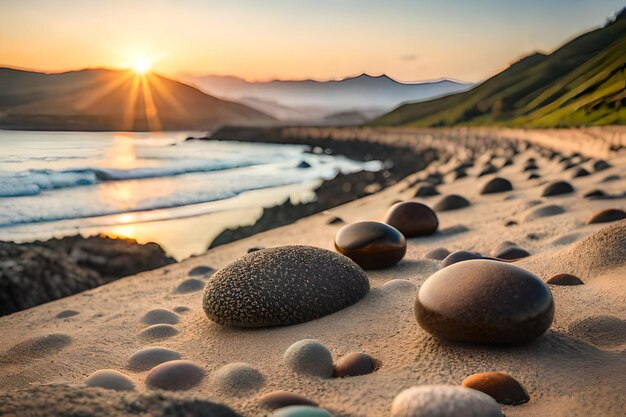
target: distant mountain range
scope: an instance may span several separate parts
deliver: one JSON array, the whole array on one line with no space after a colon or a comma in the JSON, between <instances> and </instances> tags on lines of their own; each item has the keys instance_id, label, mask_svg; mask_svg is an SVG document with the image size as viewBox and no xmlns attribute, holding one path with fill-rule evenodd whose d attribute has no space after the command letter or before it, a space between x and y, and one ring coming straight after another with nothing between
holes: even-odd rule
<instances>
[{"instance_id":1,"label":"distant mountain range","mask_svg":"<svg viewBox=\"0 0 626 417\"><path fill-rule=\"evenodd\" d=\"M444 126L467 125L500 125L534 127L563 127L585 125L626 124L626 8L604 27L591 31L568 42L549 55L534 53L513 64L509 68L478 85L469 91L419 103L406 104L373 121L371 125Z\"/></svg>"},{"instance_id":2,"label":"distant mountain range","mask_svg":"<svg viewBox=\"0 0 626 417\"><path fill-rule=\"evenodd\" d=\"M327 81L306 80L294 81L279 80L264 82L250 82L237 77L212 75L200 76L182 75L181 79L197 86L208 93L226 99L239 101L284 121L299 122L319 122L340 121L335 116L345 114L358 115L355 120L366 120L384 113L404 102L414 102L466 90L471 87L471 84L445 79L435 81L416 83L402 83L394 80L385 75L373 76L363 74L356 77Z\"/></svg>"},{"instance_id":3,"label":"distant mountain range","mask_svg":"<svg viewBox=\"0 0 626 417\"><path fill-rule=\"evenodd\" d=\"M154 74L141 77L127 71L92 69L50 74L6 68L0 68L0 128L47 130L131 130L135 131L154 130L208 130L226 124L249 125L260 125L276 123L274 118L245 105L216 98L186 84Z\"/></svg>"}]
</instances>

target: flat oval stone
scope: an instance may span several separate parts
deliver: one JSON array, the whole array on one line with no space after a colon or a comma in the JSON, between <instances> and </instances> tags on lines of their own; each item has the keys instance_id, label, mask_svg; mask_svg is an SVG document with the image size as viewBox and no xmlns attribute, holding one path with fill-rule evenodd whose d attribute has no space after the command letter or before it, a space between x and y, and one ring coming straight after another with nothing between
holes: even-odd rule
<instances>
[{"instance_id":1,"label":"flat oval stone","mask_svg":"<svg viewBox=\"0 0 626 417\"><path fill-rule=\"evenodd\" d=\"M163 347L147 347L132 354L129 358L127 364L127 368L134 371L145 371L151 369L157 365L166 362L180 359L181 357L180 353Z\"/></svg>"},{"instance_id":2,"label":"flat oval stone","mask_svg":"<svg viewBox=\"0 0 626 417\"><path fill-rule=\"evenodd\" d=\"M449 254L442 262L441 267L444 268L453 264L460 262L477 259L483 259L482 255L474 252L464 251L456 251Z\"/></svg>"},{"instance_id":3,"label":"flat oval stone","mask_svg":"<svg viewBox=\"0 0 626 417\"><path fill-rule=\"evenodd\" d=\"M548 284L555 285L571 286L574 285L584 285L583 281L579 278L573 275L569 274L558 274L553 276L546 281Z\"/></svg>"},{"instance_id":4,"label":"flat oval stone","mask_svg":"<svg viewBox=\"0 0 626 417\"><path fill-rule=\"evenodd\" d=\"M611 166L609 163L603 160L598 160L594 162L593 167L594 171L596 171L596 172L604 170L610 168Z\"/></svg>"},{"instance_id":5,"label":"flat oval stone","mask_svg":"<svg viewBox=\"0 0 626 417\"><path fill-rule=\"evenodd\" d=\"M546 217L554 216L560 214L565 213L565 209L561 206L549 204L550 205L543 205L530 208L524 215L523 221L526 222Z\"/></svg>"},{"instance_id":6,"label":"flat oval stone","mask_svg":"<svg viewBox=\"0 0 626 417\"><path fill-rule=\"evenodd\" d=\"M574 192L574 188L568 183L564 181L557 181L552 183L545 187L542 193L543 197L553 196L566 194Z\"/></svg>"},{"instance_id":7,"label":"flat oval stone","mask_svg":"<svg viewBox=\"0 0 626 417\"><path fill-rule=\"evenodd\" d=\"M56 318L60 318L59 319L63 318L67 318L75 316L81 313L77 312L79 311L71 310L63 310L56 315Z\"/></svg>"},{"instance_id":8,"label":"flat oval stone","mask_svg":"<svg viewBox=\"0 0 626 417\"><path fill-rule=\"evenodd\" d=\"M259 371L249 364L245 363L230 363L220 368L213 374L212 378L215 384L223 391L231 395L239 395L260 389L265 384L265 378Z\"/></svg>"},{"instance_id":9,"label":"flat oval stone","mask_svg":"<svg viewBox=\"0 0 626 417\"><path fill-rule=\"evenodd\" d=\"M452 265L435 273L425 281L419 291L415 304L415 315L420 326L433 335L454 341L489 344L518 344L530 342L545 333L552 323L554 312L554 303L551 292L545 283L529 271L508 263L489 260L470 260Z\"/></svg>"},{"instance_id":10,"label":"flat oval stone","mask_svg":"<svg viewBox=\"0 0 626 417\"><path fill-rule=\"evenodd\" d=\"M542 177L538 174L534 172L533 172L529 174L527 178L529 180L541 178Z\"/></svg>"},{"instance_id":11,"label":"flat oval stone","mask_svg":"<svg viewBox=\"0 0 626 417\"><path fill-rule=\"evenodd\" d=\"M507 180L503 178L497 177L492 179L484 185L479 194L489 194L496 193L505 192L513 190L512 184Z\"/></svg>"},{"instance_id":12,"label":"flat oval stone","mask_svg":"<svg viewBox=\"0 0 626 417\"><path fill-rule=\"evenodd\" d=\"M154 309L149 311L144 315L142 319L142 323L151 325L156 324L177 324L179 321L179 316L175 313L168 310L158 308L160 309Z\"/></svg>"},{"instance_id":13,"label":"flat oval stone","mask_svg":"<svg viewBox=\"0 0 626 417\"><path fill-rule=\"evenodd\" d=\"M259 398L259 403L264 407L273 410L285 407L299 405L317 406L318 404L314 401L300 395L286 391L274 391L264 395Z\"/></svg>"},{"instance_id":14,"label":"flat oval stone","mask_svg":"<svg viewBox=\"0 0 626 417\"><path fill-rule=\"evenodd\" d=\"M592 224L613 222L621 220L626 218L626 212L622 210L618 209L607 209L602 211L595 214L587 220L587 224Z\"/></svg>"},{"instance_id":15,"label":"flat oval stone","mask_svg":"<svg viewBox=\"0 0 626 417\"><path fill-rule=\"evenodd\" d=\"M145 383L148 388L175 391L187 390L199 384L204 377L205 373L203 369L191 361L183 360L175 360L162 363L151 369L146 378Z\"/></svg>"},{"instance_id":16,"label":"flat oval stone","mask_svg":"<svg viewBox=\"0 0 626 417\"><path fill-rule=\"evenodd\" d=\"M404 256L406 252L406 240L402 233L393 227L384 223L369 221L364 221L343 226L337 233L335 240L335 247L337 251L351 259L364 269L380 269L392 266L399 262Z\"/></svg>"},{"instance_id":17,"label":"flat oval stone","mask_svg":"<svg viewBox=\"0 0 626 417\"><path fill-rule=\"evenodd\" d=\"M450 256L450 251L445 248L441 247L440 247L433 249L426 252L423 256L424 259L442 260L445 259L449 254Z\"/></svg>"},{"instance_id":18,"label":"flat oval stone","mask_svg":"<svg viewBox=\"0 0 626 417\"><path fill-rule=\"evenodd\" d=\"M194 278L189 279L185 280L180 283L175 290L176 293L184 293L182 294L189 293L199 291L205 286L204 282L198 279Z\"/></svg>"},{"instance_id":19,"label":"flat oval stone","mask_svg":"<svg viewBox=\"0 0 626 417\"><path fill-rule=\"evenodd\" d=\"M604 183L616 181L620 179L621 179L620 175L614 174L613 175L609 175L602 179L601 182Z\"/></svg>"},{"instance_id":20,"label":"flat oval stone","mask_svg":"<svg viewBox=\"0 0 626 417\"><path fill-rule=\"evenodd\" d=\"M372 357L364 353L356 352L351 352L338 360L335 365L335 376L340 378L352 376L358 376L372 373L376 368L376 362Z\"/></svg>"},{"instance_id":21,"label":"flat oval stone","mask_svg":"<svg viewBox=\"0 0 626 417\"><path fill-rule=\"evenodd\" d=\"M505 241L498 245L491 251L491 255L497 258L501 259L510 260L514 260L530 256L531 255L529 252L512 242Z\"/></svg>"},{"instance_id":22,"label":"flat oval stone","mask_svg":"<svg viewBox=\"0 0 626 417\"><path fill-rule=\"evenodd\" d=\"M332 417L332 414L325 410L320 408L311 406L303 405L295 405L281 408L273 412L270 417Z\"/></svg>"},{"instance_id":23,"label":"flat oval stone","mask_svg":"<svg viewBox=\"0 0 626 417\"><path fill-rule=\"evenodd\" d=\"M438 219L434 211L429 207L421 203L410 201L394 204L387 212L384 222L398 230L406 237L426 236L434 233L437 229L439 224Z\"/></svg>"},{"instance_id":24,"label":"flat oval stone","mask_svg":"<svg viewBox=\"0 0 626 417\"><path fill-rule=\"evenodd\" d=\"M332 216L327 220L327 224L332 225L345 223L345 221L341 218L337 216Z\"/></svg>"},{"instance_id":25,"label":"flat oval stone","mask_svg":"<svg viewBox=\"0 0 626 417\"><path fill-rule=\"evenodd\" d=\"M155 324L157 325L152 325L142 330L139 334L142 338L149 339L163 339L168 338L174 336L178 334L178 330L174 326L167 324Z\"/></svg>"},{"instance_id":26,"label":"flat oval stone","mask_svg":"<svg viewBox=\"0 0 626 417\"><path fill-rule=\"evenodd\" d=\"M393 400L391 408L391 417L504 417L501 409L497 402L489 396L479 391L458 386L442 385L412 387L402 391Z\"/></svg>"},{"instance_id":27,"label":"flat oval stone","mask_svg":"<svg viewBox=\"0 0 626 417\"><path fill-rule=\"evenodd\" d=\"M495 173L499 171L499 170L496 166L489 164L490 165L486 165L478 175L478 177L480 177Z\"/></svg>"},{"instance_id":28,"label":"flat oval stone","mask_svg":"<svg viewBox=\"0 0 626 417\"><path fill-rule=\"evenodd\" d=\"M537 165L533 164L529 164L524 167L523 172L526 172L538 170L540 168Z\"/></svg>"},{"instance_id":29,"label":"flat oval stone","mask_svg":"<svg viewBox=\"0 0 626 417\"><path fill-rule=\"evenodd\" d=\"M393 279L386 282L380 289L387 291L404 290L409 290L413 291L415 289L415 285L409 281L405 279Z\"/></svg>"},{"instance_id":30,"label":"flat oval stone","mask_svg":"<svg viewBox=\"0 0 626 417\"><path fill-rule=\"evenodd\" d=\"M211 274L215 272L215 269L211 267L203 265L201 265L193 268L188 272L188 276L205 276Z\"/></svg>"},{"instance_id":31,"label":"flat oval stone","mask_svg":"<svg viewBox=\"0 0 626 417\"><path fill-rule=\"evenodd\" d=\"M104 370L99 370L93 373L86 379L85 384L89 387L96 387L119 391L127 391L134 390L134 384L130 378L118 371L111 369L102 369Z\"/></svg>"},{"instance_id":32,"label":"flat oval stone","mask_svg":"<svg viewBox=\"0 0 626 417\"><path fill-rule=\"evenodd\" d=\"M346 257L324 249L307 246L284 246L266 249L245 255L214 274L208 281L204 292L203 309L208 318L217 323L245 327L259 327L294 324L312 320L338 311L357 302L369 292L369 281L367 276L359 266Z\"/></svg>"},{"instance_id":33,"label":"flat oval stone","mask_svg":"<svg viewBox=\"0 0 626 417\"><path fill-rule=\"evenodd\" d=\"M506 405L519 405L527 402L531 399L523 386L516 380L507 374L499 372L486 372L474 374L468 377L463 380L461 386L473 389L484 393L495 399L498 403Z\"/></svg>"},{"instance_id":34,"label":"flat oval stone","mask_svg":"<svg viewBox=\"0 0 626 417\"><path fill-rule=\"evenodd\" d=\"M288 367L296 373L303 374L325 378L329 378L333 375L334 371L332 356L329 350L319 341L312 339L304 339L292 344L286 351L284 355L284 359Z\"/></svg>"},{"instance_id":35,"label":"flat oval stone","mask_svg":"<svg viewBox=\"0 0 626 417\"><path fill-rule=\"evenodd\" d=\"M593 199L594 198L600 198L607 197L608 195L605 191L598 189L593 189L595 190L590 191L585 194L584 195L585 198Z\"/></svg>"},{"instance_id":36,"label":"flat oval stone","mask_svg":"<svg viewBox=\"0 0 626 417\"><path fill-rule=\"evenodd\" d=\"M464 208L470 206L470 202L462 196L454 194L452 194L444 197L435 204L434 209L439 212L444 211L454 210Z\"/></svg>"}]
</instances>

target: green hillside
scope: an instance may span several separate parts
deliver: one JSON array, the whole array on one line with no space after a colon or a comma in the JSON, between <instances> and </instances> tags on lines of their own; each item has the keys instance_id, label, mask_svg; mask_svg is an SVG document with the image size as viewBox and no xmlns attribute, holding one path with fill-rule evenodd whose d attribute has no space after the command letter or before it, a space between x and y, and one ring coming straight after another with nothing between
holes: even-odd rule
<instances>
[{"instance_id":1,"label":"green hillside","mask_svg":"<svg viewBox=\"0 0 626 417\"><path fill-rule=\"evenodd\" d=\"M469 91L423 102L405 104L373 121L370 125L389 126L398 125L424 127L470 125L494 125L536 127L562 127L588 125L626 124L626 20L623 11L617 19L604 27L587 33L567 43L549 55L537 53L524 58L500 73L473 88Z\"/></svg>"}]
</instances>

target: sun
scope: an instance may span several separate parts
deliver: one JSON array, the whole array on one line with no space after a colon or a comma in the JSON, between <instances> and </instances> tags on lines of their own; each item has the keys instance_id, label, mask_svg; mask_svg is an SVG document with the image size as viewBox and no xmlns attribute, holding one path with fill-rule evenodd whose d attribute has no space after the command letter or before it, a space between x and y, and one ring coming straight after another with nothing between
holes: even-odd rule
<instances>
[{"instance_id":1,"label":"sun","mask_svg":"<svg viewBox=\"0 0 626 417\"><path fill-rule=\"evenodd\" d=\"M134 72L139 75L144 75L150 72L152 68L153 63L150 59L143 57L139 57L134 60L132 65L131 67Z\"/></svg>"}]
</instances>

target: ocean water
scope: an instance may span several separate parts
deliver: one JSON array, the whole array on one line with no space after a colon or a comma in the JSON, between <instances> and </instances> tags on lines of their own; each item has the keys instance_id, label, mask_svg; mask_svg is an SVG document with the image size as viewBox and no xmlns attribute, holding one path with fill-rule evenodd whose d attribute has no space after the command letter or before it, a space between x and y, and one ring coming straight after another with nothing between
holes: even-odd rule
<instances>
[{"instance_id":1,"label":"ocean water","mask_svg":"<svg viewBox=\"0 0 626 417\"><path fill-rule=\"evenodd\" d=\"M334 177L337 173L381 169L378 162L361 163L344 157L313 153L303 146L210 141L184 141L195 132L155 133L87 132L32 132L0 130L0 240L27 241L80 233L84 235L101 234L134 238L141 242L156 241L178 259L203 252L210 241L224 228L253 223L264 207L276 204L290 198L296 202L314 198L311 190L323 180Z\"/></svg>"}]
</instances>

